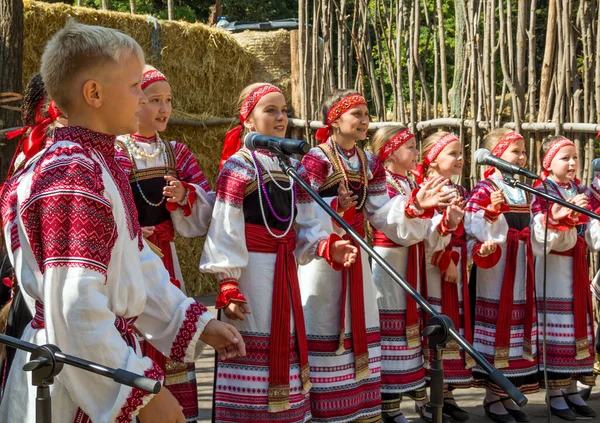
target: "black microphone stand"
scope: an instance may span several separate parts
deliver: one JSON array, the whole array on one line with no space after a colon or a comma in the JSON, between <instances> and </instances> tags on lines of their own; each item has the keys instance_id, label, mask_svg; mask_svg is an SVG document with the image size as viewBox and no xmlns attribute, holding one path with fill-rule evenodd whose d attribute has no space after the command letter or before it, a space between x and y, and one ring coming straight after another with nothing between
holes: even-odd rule
<instances>
[{"instance_id":1,"label":"black microphone stand","mask_svg":"<svg viewBox=\"0 0 600 423\"><path fill-rule=\"evenodd\" d=\"M39 346L16 338L0 334L0 343L18 349L32 353L29 361L24 365L23 370L32 372L32 385L37 387L36 408L36 423L52 423L52 412L50 392L50 386L54 381L54 377L58 375L62 369L64 364L70 365L111 379L118 383L156 394L161 390L161 382L121 369L114 369L83 359L65 354L55 345L49 344Z\"/></svg>"},{"instance_id":2,"label":"black microphone stand","mask_svg":"<svg viewBox=\"0 0 600 423\"><path fill-rule=\"evenodd\" d=\"M445 345L450 339L454 339L489 375L490 379L499 386L518 406L523 406L527 403L527 399L501 372L496 369L461 336L455 328L450 318L435 311L429 303L414 289L335 211L300 177L289 162L289 158L285 156L279 156L280 165L283 171L310 195L320 207L324 209L326 213L342 227L350 237L357 244L391 276L393 280L417 302L425 312L432 316L422 334L429 337L429 348L434 349L434 357L432 361L431 378L431 395L430 404L433 410L433 420L437 423L442 423L443 393L443 375L442 356Z\"/></svg>"}]
</instances>

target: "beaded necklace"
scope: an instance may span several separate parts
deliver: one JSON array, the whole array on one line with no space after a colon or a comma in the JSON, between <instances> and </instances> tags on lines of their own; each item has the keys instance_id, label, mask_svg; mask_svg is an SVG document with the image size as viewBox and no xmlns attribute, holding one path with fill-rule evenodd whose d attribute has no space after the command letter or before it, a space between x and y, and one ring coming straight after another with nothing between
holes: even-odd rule
<instances>
[{"instance_id":1,"label":"beaded necklace","mask_svg":"<svg viewBox=\"0 0 600 423\"><path fill-rule=\"evenodd\" d=\"M522 190L518 188L514 188L511 186L506 184L503 179L496 174L495 174L490 177L496 184L497 186L503 188L504 194L507 198L511 204L526 204L527 200L525 194Z\"/></svg>"},{"instance_id":2,"label":"beaded necklace","mask_svg":"<svg viewBox=\"0 0 600 423\"><path fill-rule=\"evenodd\" d=\"M352 154L350 155L346 155L342 148L336 143L333 144L335 144L340 157L343 159L346 164L347 167L354 171L358 171L360 168L360 161L359 159L359 164L356 166L352 165L352 164L350 159L356 154L356 147L352 150Z\"/></svg>"},{"instance_id":3,"label":"beaded necklace","mask_svg":"<svg viewBox=\"0 0 600 423\"><path fill-rule=\"evenodd\" d=\"M278 239L283 238L288 234L292 227L294 222L294 214L296 203L296 191L293 179L289 177L290 186L286 188L281 187L275 180L269 171L265 168L271 179L277 186L285 191L292 191L291 206L291 210L290 215L286 218L282 218L275 212L267 191L265 183L262 176L262 168L254 151L251 151L251 155L258 180L259 187L257 187L259 203L263 220L265 227L271 236ZM282 223L289 222L286 230L281 235L277 235L272 232L268 224L262 198L262 194L265 197L268 207L275 219Z\"/></svg>"},{"instance_id":4,"label":"beaded necklace","mask_svg":"<svg viewBox=\"0 0 600 423\"><path fill-rule=\"evenodd\" d=\"M550 182L551 186L552 184L558 192L564 193L566 198L569 199L573 197L577 194L577 187L574 183L570 182L566 184L561 184L547 177L546 181Z\"/></svg>"},{"instance_id":5,"label":"beaded necklace","mask_svg":"<svg viewBox=\"0 0 600 423\"><path fill-rule=\"evenodd\" d=\"M349 175L345 166L344 166L340 157L341 155L336 147L333 152L333 157L336 161L337 167L342 171L346 188L346 189L350 190L351 187L353 191L357 191L363 187L363 195L360 204L355 208L360 209L364 206L367 196L367 191L368 177L366 169L366 165L361 154L357 154L359 162L359 167L355 170L360 170L360 181L358 186L353 185L350 181ZM330 141L336 146L338 145L332 140Z\"/></svg>"},{"instance_id":6,"label":"beaded necklace","mask_svg":"<svg viewBox=\"0 0 600 423\"><path fill-rule=\"evenodd\" d=\"M149 200L144 193L141 187L137 176L137 172L133 171L133 176L136 183L137 188L144 201L149 205L153 207L160 207L167 198L163 195L159 203L154 203ZM162 140L157 133L156 136L156 141L159 146L155 152L159 150L162 151L163 159L165 166L165 176L169 175L168 161L165 147ZM134 153L130 147L131 143L135 144L131 139L129 135L124 138L124 142L131 161L135 164L135 158L141 159L141 156L135 156ZM151 155L146 155L145 158L153 158L149 156ZM142 150L136 146L137 150ZM167 182L165 186L168 186L168 182Z\"/></svg>"},{"instance_id":7,"label":"beaded necklace","mask_svg":"<svg viewBox=\"0 0 600 423\"><path fill-rule=\"evenodd\" d=\"M149 159L153 159L165 151L164 145L160 142L157 142L157 146L154 152L149 154L145 152L142 148L138 147L137 142L133 140L130 135L126 135L123 140L130 154L134 156L136 159L140 159L144 158ZM156 131L155 137L158 141L160 139Z\"/></svg>"},{"instance_id":8,"label":"beaded necklace","mask_svg":"<svg viewBox=\"0 0 600 423\"><path fill-rule=\"evenodd\" d=\"M387 176L387 180L392 186L396 191L402 195L406 195L405 191L397 180L395 175L388 170L386 168L385 171Z\"/></svg>"}]
</instances>

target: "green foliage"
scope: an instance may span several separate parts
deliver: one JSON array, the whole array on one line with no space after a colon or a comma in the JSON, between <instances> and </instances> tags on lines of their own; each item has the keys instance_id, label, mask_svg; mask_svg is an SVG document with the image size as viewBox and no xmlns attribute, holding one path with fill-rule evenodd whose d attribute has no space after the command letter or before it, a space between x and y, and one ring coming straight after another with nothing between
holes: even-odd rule
<instances>
[{"instance_id":1,"label":"green foliage","mask_svg":"<svg viewBox=\"0 0 600 423\"><path fill-rule=\"evenodd\" d=\"M264 21L298 17L298 0L223 0L222 4L223 14L230 21ZM174 16L176 20L184 20L190 22L206 22L210 14L210 6L215 4L215 0L174 0ZM167 0L136 0L136 13L151 15L159 19L167 19ZM130 0L109 0L109 7L111 11L130 12ZM82 0L82 6L101 9L102 0ZM59 0L45 0L50 3L63 2ZM71 4L75 5L77 1L71 0Z\"/></svg>"}]
</instances>

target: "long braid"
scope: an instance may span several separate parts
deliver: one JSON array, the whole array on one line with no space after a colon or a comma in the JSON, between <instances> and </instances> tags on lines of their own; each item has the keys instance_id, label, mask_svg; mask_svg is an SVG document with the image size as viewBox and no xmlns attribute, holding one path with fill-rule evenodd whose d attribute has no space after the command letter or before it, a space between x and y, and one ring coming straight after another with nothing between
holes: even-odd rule
<instances>
[{"instance_id":1,"label":"long braid","mask_svg":"<svg viewBox=\"0 0 600 423\"><path fill-rule=\"evenodd\" d=\"M38 106L41 100L47 96L46 90L40 74L36 74L28 83L24 91L21 109L21 113L23 124L24 125L34 126ZM47 108L44 106L41 111L45 114Z\"/></svg>"}]
</instances>

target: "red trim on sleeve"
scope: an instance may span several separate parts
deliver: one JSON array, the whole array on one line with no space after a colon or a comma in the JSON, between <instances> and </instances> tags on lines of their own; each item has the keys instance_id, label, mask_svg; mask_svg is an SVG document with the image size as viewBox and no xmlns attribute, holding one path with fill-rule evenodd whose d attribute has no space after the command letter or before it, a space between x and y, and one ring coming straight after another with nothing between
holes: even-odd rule
<instances>
[{"instance_id":1,"label":"red trim on sleeve","mask_svg":"<svg viewBox=\"0 0 600 423\"><path fill-rule=\"evenodd\" d=\"M473 250L473 260L475 264L479 267L484 269L488 269L494 267L499 261L503 252L501 248L498 244L495 251L486 256L480 256L479 252L483 244L484 243L477 242Z\"/></svg>"},{"instance_id":2,"label":"red trim on sleeve","mask_svg":"<svg viewBox=\"0 0 600 423\"><path fill-rule=\"evenodd\" d=\"M239 290L238 280L232 278L230 279L225 279L220 281L219 286L220 292L216 300L215 309L222 309L228 306L230 302L244 303L248 302Z\"/></svg>"}]
</instances>

